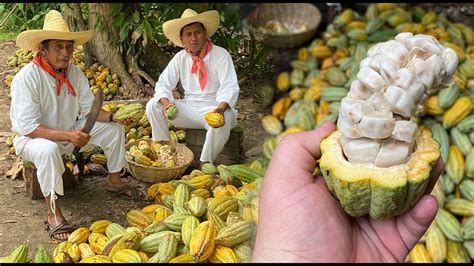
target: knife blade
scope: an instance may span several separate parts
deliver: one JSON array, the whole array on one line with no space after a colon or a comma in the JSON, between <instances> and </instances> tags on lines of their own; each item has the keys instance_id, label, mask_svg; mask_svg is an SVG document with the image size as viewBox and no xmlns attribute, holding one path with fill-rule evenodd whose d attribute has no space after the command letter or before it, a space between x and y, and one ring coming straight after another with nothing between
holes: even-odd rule
<instances>
[{"instance_id":1,"label":"knife blade","mask_svg":"<svg viewBox=\"0 0 474 266\"><path fill-rule=\"evenodd\" d=\"M85 124L82 130L82 131L86 133L90 133L96 121L102 107L103 101L103 92L101 88L98 88L97 92L96 92L94 100L89 113L88 113ZM84 161L83 154L79 152L81 147L76 146L74 149L73 154L75 155L79 172L79 180L83 179L82 178L84 167Z\"/></svg>"}]
</instances>

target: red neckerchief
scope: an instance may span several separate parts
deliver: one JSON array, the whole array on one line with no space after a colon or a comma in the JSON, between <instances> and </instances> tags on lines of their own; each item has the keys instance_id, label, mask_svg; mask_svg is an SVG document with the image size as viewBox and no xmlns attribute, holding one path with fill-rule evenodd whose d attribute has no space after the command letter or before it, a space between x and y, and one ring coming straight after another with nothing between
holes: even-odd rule
<instances>
[{"instance_id":1,"label":"red neckerchief","mask_svg":"<svg viewBox=\"0 0 474 266\"><path fill-rule=\"evenodd\" d=\"M199 83L202 91L203 91L207 83L207 74L203 60L203 59L211 50L213 45L210 39L208 39L199 54L200 55L194 55L188 51L187 52L191 55L193 62L192 68L191 69L191 73L193 74L197 72L195 71L198 71L199 79Z\"/></svg>"},{"instance_id":2,"label":"red neckerchief","mask_svg":"<svg viewBox=\"0 0 474 266\"><path fill-rule=\"evenodd\" d=\"M62 82L66 83L67 87L71 94L75 97L76 93L72 85L67 77L65 73L70 69L65 69L64 73L60 74L59 74L54 70L53 69L43 57L38 53L37 55L33 57L32 62L34 63L44 70L56 79L57 89L57 93L59 97Z\"/></svg>"}]
</instances>

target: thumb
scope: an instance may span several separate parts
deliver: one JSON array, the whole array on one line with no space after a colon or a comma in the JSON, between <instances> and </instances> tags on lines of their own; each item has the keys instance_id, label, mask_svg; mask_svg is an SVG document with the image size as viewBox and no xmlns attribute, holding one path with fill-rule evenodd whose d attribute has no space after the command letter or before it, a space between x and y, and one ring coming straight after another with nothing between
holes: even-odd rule
<instances>
[{"instance_id":1,"label":"thumb","mask_svg":"<svg viewBox=\"0 0 474 266\"><path fill-rule=\"evenodd\" d=\"M312 179L312 174L316 164L316 160L320 158L320 150L319 146L322 139L328 136L328 135L337 128L334 123L326 122L318 128L309 131L293 133L286 136L281 140L274 152L266 175L270 178L288 177L301 179L304 178Z\"/></svg>"},{"instance_id":2,"label":"thumb","mask_svg":"<svg viewBox=\"0 0 474 266\"><path fill-rule=\"evenodd\" d=\"M424 195L415 205L411 210L404 214L396 218L397 220L398 229L400 236L408 250L411 250L418 241L423 235L430 225L434 218L437 212L438 208L438 204L436 198L430 195ZM402 260L405 258L401 258Z\"/></svg>"}]
</instances>

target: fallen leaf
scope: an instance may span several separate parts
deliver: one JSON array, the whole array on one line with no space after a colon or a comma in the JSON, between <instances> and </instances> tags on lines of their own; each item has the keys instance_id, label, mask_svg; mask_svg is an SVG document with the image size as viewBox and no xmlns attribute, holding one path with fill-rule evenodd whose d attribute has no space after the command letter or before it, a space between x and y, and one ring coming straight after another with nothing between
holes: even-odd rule
<instances>
[{"instance_id":1,"label":"fallen leaf","mask_svg":"<svg viewBox=\"0 0 474 266\"><path fill-rule=\"evenodd\" d=\"M21 158L19 157L18 156L15 162L11 168L5 174L6 176L11 178L12 180L16 178L22 172L23 168L23 163Z\"/></svg>"}]
</instances>

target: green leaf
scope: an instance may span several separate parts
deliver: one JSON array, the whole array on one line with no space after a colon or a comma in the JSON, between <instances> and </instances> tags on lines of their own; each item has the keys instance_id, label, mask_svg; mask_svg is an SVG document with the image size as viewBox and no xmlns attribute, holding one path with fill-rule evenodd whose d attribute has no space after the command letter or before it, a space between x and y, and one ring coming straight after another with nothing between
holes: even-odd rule
<instances>
[{"instance_id":1,"label":"green leaf","mask_svg":"<svg viewBox=\"0 0 474 266\"><path fill-rule=\"evenodd\" d=\"M121 28L123 24L125 19L125 15L122 13L120 13L120 15L114 18L112 22L113 27L120 28Z\"/></svg>"},{"instance_id":2,"label":"green leaf","mask_svg":"<svg viewBox=\"0 0 474 266\"><path fill-rule=\"evenodd\" d=\"M135 22L137 25L140 21L140 15L138 11L134 11L132 16L132 20L134 24Z\"/></svg>"},{"instance_id":3,"label":"green leaf","mask_svg":"<svg viewBox=\"0 0 474 266\"><path fill-rule=\"evenodd\" d=\"M130 25L128 21L127 23L125 23L120 30L119 37L120 35L120 42L122 42L128 37Z\"/></svg>"},{"instance_id":4,"label":"green leaf","mask_svg":"<svg viewBox=\"0 0 474 266\"><path fill-rule=\"evenodd\" d=\"M151 25L147 19L144 19L143 24L142 23L144 30L145 34L147 37L148 38L153 38L153 29Z\"/></svg>"},{"instance_id":5,"label":"green leaf","mask_svg":"<svg viewBox=\"0 0 474 266\"><path fill-rule=\"evenodd\" d=\"M122 10L123 6L123 3L110 3L109 6L110 4L111 15L114 16L118 15Z\"/></svg>"}]
</instances>

